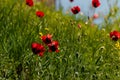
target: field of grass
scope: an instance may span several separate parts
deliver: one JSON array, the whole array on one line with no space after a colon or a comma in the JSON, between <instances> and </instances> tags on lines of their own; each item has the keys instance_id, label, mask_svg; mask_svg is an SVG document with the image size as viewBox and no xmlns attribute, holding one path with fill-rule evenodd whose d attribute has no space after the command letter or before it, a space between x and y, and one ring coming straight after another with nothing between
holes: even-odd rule
<instances>
[{"instance_id":1,"label":"field of grass","mask_svg":"<svg viewBox=\"0 0 120 80\"><path fill-rule=\"evenodd\" d=\"M109 36L109 33L113 30L119 30L119 22L120 20L117 20L114 24L110 24L109 22L105 24L103 24L101 29L98 28L97 25L92 25L91 21L89 21L86 25L84 20L76 20L73 14L73 16L63 15L60 11L56 11L53 9L48 8L40 3L37 3L32 7L27 6L25 3L20 0L0 0L0 80L120 80L120 50L119 48L115 46L115 44L120 42L119 40L117 41L112 41ZM37 42L44 45L45 44L41 41L39 33L41 33L44 35L48 34L52 34L53 35L53 39L58 41L59 43L59 48L60 52L56 53L57 52L51 52L47 51L47 46L43 57L33 54L31 47L32 42ZM38 9L44 12L45 16L42 18L37 17L35 13ZM82 28L78 28L78 24L80 24Z\"/></svg>"}]
</instances>

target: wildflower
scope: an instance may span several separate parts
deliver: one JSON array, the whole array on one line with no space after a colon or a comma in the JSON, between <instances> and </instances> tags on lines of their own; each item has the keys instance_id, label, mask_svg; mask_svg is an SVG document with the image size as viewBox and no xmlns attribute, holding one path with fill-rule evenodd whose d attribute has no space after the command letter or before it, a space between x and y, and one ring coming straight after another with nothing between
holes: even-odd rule
<instances>
[{"instance_id":1,"label":"wildflower","mask_svg":"<svg viewBox=\"0 0 120 80\"><path fill-rule=\"evenodd\" d=\"M85 14L82 12L80 12L80 15L83 16Z\"/></svg>"},{"instance_id":2,"label":"wildflower","mask_svg":"<svg viewBox=\"0 0 120 80\"><path fill-rule=\"evenodd\" d=\"M41 11L36 11L36 14L37 16L42 18L44 15L45 14Z\"/></svg>"},{"instance_id":3,"label":"wildflower","mask_svg":"<svg viewBox=\"0 0 120 80\"><path fill-rule=\"evenodd\" d=\"M98 14L94 14L93 17L93 19L96 19L100 16Z\"/></svg>"},{"instance_id":4,"label":"wildflower","mask_svg":"<svg viewBox=\"0 0 120 80\"><path fill-rule=\"evenodd\" d=\"M68 1L73 2L75 0L70 0Z\"/></svg>"},{"instance_id":5,"label":"wildflower","mask_svg":"<svg viewBox=\"0 0 120 80\"><path fill-rule=\"evenodd\" d=\"M85 23L87 26L88 22L88 21L86 21Z\"/></svg>"},{"instance_id":6,"label":"wildflower","mask_svg":"<svg viewBox=\"0 0 120 80\"><path fill-rule=\"evenodd\" d=\"M32 50L34 54L37 54L42 57L44 54L45 50L44 46L38 43L34 42L33 44L32 42L31 48L32 46Z\"/></svg>"},{"instance_id":7,"label":"wildflower","mask_svg":"<svg viewBox=\"0 0 120 80\"><path fill-rule=\"evenodd\" d=\"M41 36L43 36L43 33L41 32L38 34Z\"/></svg>"},{"instance_id":8,"label":"wildflower","mask_svg":"<svg viewBox=\"0 0 120 80\"><path fill-rule=\"evenodd\" d=\"M53 41L49 44L48 45L50 53L51 51L55 52L59 52L58 48L59 46L59 45L58 41Z\"/></svg>"},{"instance_id":9,"label":"wildflower","mask_svg":"<svg viewBox=\"0 0 120 80\"><path fill-rule=\"evenodd\" d=\"M101 3L100 2L99 0L92 0L92 6L95 8L99 7Z\"/></svg>"},{"instance_id":10,"label":"wildflower","mask_svg":"<svg viewBox=\"0 0 120 80\"><path fill-rule=\"evenodd\" d=\"M114 32L110 32L110 38L115 41L118 41L116 40L120 39L120 32L116 31L112 31Z\"/></svg>"},{"instance_id":11,"label":"wildflower","mask_svg":"<svg viewBox=\"0 0 120 80\"><path fill-rule=\"evenodd\" d=\"M49 31L49 28L45 28L46 31Z\"/></svg>"},{"instance_id":12,"label":"wildflower","mask_svg":"<svg viewBox=\"0 0 120 80\"><path fill-rule=\"evenodd\" d=\"M52 41L52 35L48 34L46 35L41 36L42 41L47 45L51 43Z\"/></svg>"},{"instance_id":13,"label":"wildflower","mask_svg":"<svg viewBox=\"0 0 120 80\"><path fill-rule=\"evenodd\" d=\"M26 4L31 7L33 6L33 0L26 0Z\"/></svg>"},{"instance_id":14,"label":"wildflower","mask_svg":"<svg viewBox=\"0 0 120 80\"><path fill-rule=\"evenodd\" d=\"M115 44L115 46L116 48L120 49L120 43L117 41Z\"/></svg>"},{"instance_id":15,"label":"wildflower","mask_svg":"<svg viewBox=\"0 0 120 80\"><path fill-rule=\"evenodd\" d=\"M79 13L80 11L80 7L78 6L73 6L75 7L71 8L72 13L75 14Z\"/></svg>"}]
</instances>

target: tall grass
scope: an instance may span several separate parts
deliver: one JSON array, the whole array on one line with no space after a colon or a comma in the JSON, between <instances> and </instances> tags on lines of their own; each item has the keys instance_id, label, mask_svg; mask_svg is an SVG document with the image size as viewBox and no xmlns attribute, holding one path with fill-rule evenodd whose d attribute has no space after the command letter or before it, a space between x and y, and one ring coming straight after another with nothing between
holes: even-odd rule
<instances>
[{"instance_id":1,"label":"tall grass","mask_svg":"<svg viewBox=\"0 0 120 80\"><path fill-rule=\"evenodd\" d=\"M74 18L67 16L63 16L61 12L57 12L53 10L46 7L40 3L37 4L33 7L28 7L25 3L25 2L20 1L4 0L6 1L1 1L0 10L0 63L0 79L3 80L119 80L120 78L120 50L115 47L116 42L112 41L109 37L109 31L113 28L109 28L109 30L105 29L105 28L100 30L97 26L93 25L91 25L91 23L86 24L81 20L75 20ZM33 54L31 48L31 43L34 42L38 42L42 44L43 44L40 38L39 34L40 32L44 34L52 34L54 40L58 40L60 44L60 52L58 53L51 52L46 51L43 57L38 56ZM35 10L42 10L45 14L44 18L40 18L35 15ZM81 28L76 27L79 23L81 26ZM106 26L112 26L108 24L107 24ZM48 30L44 29L46 28L50 29Z\"/></svg>"}]
</instances>

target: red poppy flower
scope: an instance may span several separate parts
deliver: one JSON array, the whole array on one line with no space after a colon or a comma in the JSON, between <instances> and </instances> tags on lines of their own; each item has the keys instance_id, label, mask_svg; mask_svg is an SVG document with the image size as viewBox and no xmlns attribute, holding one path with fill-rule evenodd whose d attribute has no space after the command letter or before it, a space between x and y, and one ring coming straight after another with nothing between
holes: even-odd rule
<instances>
[{"instance_id":1,"label":"red poppy flower","mask_svg":"<svg viewBox=\"0 0 120 80\"><path fill-rule=\"evenodd\" d=\"M72 13L75 14L79 13L80 11L80 7L78 6L73 6L75 7L71 8Z\"/></svg>"},{"instance_id":2,"label":"red poppy flower","mask_svg":"<svg viewBox=\"0 0 120 80\"><path fill-rule=\"evenodd\" d=\"M52 41L52 35L48 34L46 35L41 36L42 41L47 45L51 43Z\"/></svg>"},{"instance_id":3,"label":"red poppy flower","mask_svg":"<svg viewBox=\"0 0 120 80\"><path fill-rule=\"evenodd\" d=\"M75 0L70 0L68 1L73 2Z\"/></svg>"},{"instance_id":4,"label":"red poppy flower","mask_svg":"<svg viewBox=\"0 0 120 80\"><path fill-rule=\"evenodd\" d=\"M32 7L33 5L33 0L26 0L26 3L27 5Z\"/></svg>"},{"instance_id":5,"label":"red poppy flower","mask_svg":"<svg viewBox=\"0 0 120 80\"><path fill-rule=\"evenodd\" d=\"M110 32L110 38L115 41L118 41L116 40L120 39L120 32L116 31L112 31L114 32Z\"/></svg>"},{"instance_id":6,"label":"red poppy flower","mask_svg":"<svg viewBox=\"0 0 120 80\"><path fill-rule=\"evenodd\" d=\"M37 16L42 18L44 15L45 14L41 11L36 11L36 14Z\"/></svg>"},{"instance_id":7,"label":"red poppy flower","mask_svg":"<svg viewBox=\"0 0 120 80\"><path fill-rule=\"evenodd\" d=\"M38 54L39 56L43 56L43 55L45 51L45 50L44 46L38 43L34 42L33 44L32 42L31 48L32 46L32 50L34 54Z\"/></svg>"},{"instance_id":8,"label":"red poppy flower","mask_svg":"<svg viewBox=\"0 0 120 80\"><path fill-rule=\"evenodd\" d=\"M48 45L50 53L51 51L55 52L59 52L58 47L59 47L59 43L57 41L53 41L49 44Z\"/></svg>"},{"instance_id":9,"label":"red poppy flower","mask_svg":"<svg viewBox=\"0 0 120 80\"><path fill-rule=\"evenodd\" d=\"M92 6L96 8L100 6L100 1L98 0L92 0Z\"/></svg>"}]
</instances>

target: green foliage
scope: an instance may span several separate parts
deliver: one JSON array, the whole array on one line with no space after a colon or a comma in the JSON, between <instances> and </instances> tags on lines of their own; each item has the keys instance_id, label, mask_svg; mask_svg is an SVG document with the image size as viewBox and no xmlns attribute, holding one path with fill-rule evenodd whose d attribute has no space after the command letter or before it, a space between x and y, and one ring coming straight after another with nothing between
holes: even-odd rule
<instances>
[{"instance_id":1,"label":"green foliage","mask_svg":"<svg viewBox=\"0 0 120 80\"><path fill-rule=\"evenodd\" d=\"M22 0L17 1L5 0L5 2L0 1L3 5L0 5L0 55L0 79L3 80L119 80L120 78L120 51L115 45L116 42L113 42L109 37L109 33L112 27L110 27L111 25L107 24L107 28L100 29L96 26L89 22L88 24L80 20L76 20L73 18L68 16L64 16L61 12L57 12L53 10L46 7L40 3L37 4L33 7L29 7L23 2L20 1ZM31 48L31 43L34 42L38 42L42 44L43 44L39 37L40 32L44 34L52 34L54 40L58 40L60 44L60 52L58 53L51 53L46 51L43 57L38 56L33 54ZM42 18L37 17L35 13L37 11L35 10L40 10L44 12L45 14L46 15ZM80 24L82 28L78 28L78 24ZM112 24L113 27L119 25L113 24ZM48 30L44 29L46 28L50 29Z\"/></svg>"}]
</instances>

